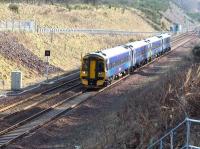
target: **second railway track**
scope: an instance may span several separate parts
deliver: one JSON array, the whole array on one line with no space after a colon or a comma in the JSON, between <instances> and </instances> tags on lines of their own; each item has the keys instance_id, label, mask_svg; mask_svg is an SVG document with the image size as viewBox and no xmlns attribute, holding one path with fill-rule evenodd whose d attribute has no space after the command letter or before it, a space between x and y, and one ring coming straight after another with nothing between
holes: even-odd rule
<instances>
[{"instance_id":1,"label":"second railway track","mask_svg":"<svg viewBox=\"0 0 200 149\"><path fill-rule=\"evenodd\" d=\"M47 94L52 92L52 93L60 89L66 87L64 86L68 86L70 83L74 83L75 81L79 81L79 78L74 78L76 79L73 79L69 81L67 81L63 83L53 87L42 92L31 96L27 98L21 100L15 103L9 105L5 107L0 109L1 114L0 115L0 119L5 116L2 115L5 113L9 113L9 111L12 111L18 108L19 107L24 107L22 108L27 107L24 105L28 104L29 106L28 102L33 102L35 100L39 101L40 98L43 98L43 101L45 97L43 96L47 96Z\"/></svg>"},{"instance_id":2,"label":"second railway track","mask_svg":"<svg viewBox=\"0 0 200 149\"><path fill-rule=\"evenodd\" d=\"M62 101L63 97L69 97L79 91L82 90L82 87L79 79L75 79L65 83L65 85L62 85L61 88L58 88L50 91L45 93L38 97L33 98L33 99L22 103L10 109L0 113L0 122L1 128L0 126L0 131L25 119L36 113L38 113L44 109L49 107L50 106L59 102Z\"/></svg>"},{"instance_id":3,"label":"second railway track","mask_svg":"<svg viewBox=\"0 0 200 149\"><path fill-rule=\"evenodd\" d=\"M0 147L3 147L7 145L11 142L22 136L27 134L31 132L45 124L53 119L54 119L64 112L68 111L68 110L72 109L78 105L83 102L93 94L93 93L87 93L82 95L81 97L75 98L73 97L76 97L80 95L84 92L84 90L80 90L80 92L76 92L75 94L71 95L67 98L66 99L54 104L48 108L37 113L19 122L0 132ZM192 38L192 36L187 40L181 41L186 37L184 36L181 38L180 36L179 40L173 42L173 44L177 44L177 45L175 48L179 47L185 43L189 42ZM110 86L99 91L100 92L116 84L122 80L119 80L115 82ZM140 68L138 69L140 69L152 63L158 59L155 59L154 61ZM177 43L183 41L178 45ZM164 55L171 53L169 52ZM94 93L94 95L98 94L96 93Z\"/></svg>"}]
</instances>

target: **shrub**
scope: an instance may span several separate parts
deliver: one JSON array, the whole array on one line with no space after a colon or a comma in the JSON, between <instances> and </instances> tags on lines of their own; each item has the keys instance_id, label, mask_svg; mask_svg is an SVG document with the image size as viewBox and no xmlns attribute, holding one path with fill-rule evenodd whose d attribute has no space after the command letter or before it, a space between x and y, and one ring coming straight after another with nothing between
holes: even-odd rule
<instances>
[{"instance_id":1,"label":"shrub","mask_svg":"<svg viewBox=\"0 0 200 149\"><path fill-rule=\"evenodd\" d=\"M132 38L128 40L130 41L128 42L132 42L136 41Z\"/></svg>"},{"instance_id":2,"label":"shrub","mask_svg":"<svg viewBox=\"0 0 200 149\"><path fill-rule=\"evenodd\" d=\"M122 8L121 13L124 14L125 12L125 8Z\"/></svg>"},{"instance_id":3,"label":"shrub","mask_svg":"<svg viewBox=\"0 0 200 149\"><path fill-rule=\"evenodd\" d=\"M9 4L8 8L12 11L16 13L20 12L19 11L19 6L16 4Z\"/></svg>"},{"instance_id":4,"label":"shrub","mask_svg":"<svg viewBox=\"0 0 200 149\"><path fill-rule=\"evenodd\" d=\"M200 57L200 45L196 45L193 49L193 55L199 57Z\"/></svg>"},{"instance_id":5,"label":"shrub","mask_svg":"<svg viewBox=\"0 0 200 149\"><path fill-rule=\"evenodd\" d=\"M70 12L71 10L72 9L70 5L66 4L66 7Z\"/></svg>"}]
</instances>

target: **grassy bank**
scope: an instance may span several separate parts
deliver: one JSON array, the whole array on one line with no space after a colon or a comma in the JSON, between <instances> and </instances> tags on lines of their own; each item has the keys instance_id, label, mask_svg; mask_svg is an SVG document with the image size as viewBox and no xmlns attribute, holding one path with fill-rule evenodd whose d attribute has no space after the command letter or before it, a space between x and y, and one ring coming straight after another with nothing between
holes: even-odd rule
<instances>
[{"instance_id":1,"label":"grassy bank","mask_svg":"<svg viewBox=\"0 0 200 149\"><path fill-rule=\"evenodd\" d=\"M17 20L34 20L41 26L53 27L66 28L84 28L111 29L133 31L154 31L154 29L145 21L139 16L133 11L128 9L105 6L79 5L68 5L64 6L56 5L39 5L23 4L21 3L17 4L18 8L18 12L15 12L10 9L8 3L0 3L0 18L5 21L14 19ZM36 55L42 60L44 60L44 51L50 48L52 55L50 59L50 63L55 66L61 68L66 71L69 71L80 66L80 62L81 54L106 48L126 43L130 40L134 40L142 38L138 36L121 36L99 35L95 36L86 34L55 34L52 36L49 34L27 33L23 32L19 33L8 33L17 40L18 44L23 46ZM35 75L36 73L28 68L12 64L13 62L1 56L0 59L1 63L0 72L3 72L6 83L9 88L10 84L10 71L17 69L21 70L24 74L25 78L24 77L25 84L36 81L40 80L44 77L40 75ZM6 43L2 46L6 47Z\"/></svg>"}]
</instances>

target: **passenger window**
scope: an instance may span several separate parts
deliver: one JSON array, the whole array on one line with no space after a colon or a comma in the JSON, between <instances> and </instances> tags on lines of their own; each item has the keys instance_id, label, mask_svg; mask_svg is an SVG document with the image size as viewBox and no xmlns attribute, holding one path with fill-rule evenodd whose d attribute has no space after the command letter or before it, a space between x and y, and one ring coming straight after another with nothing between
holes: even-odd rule
<instances>
[{"instance_id":1,"label":"passenger window","mask_svg":"<svg viewBox=\"0 0 200 149\"><path fill-rule=\"evenodd\" d=\"M102 62L98 62L98 71L100 72L104 72L104 63Z\"/></svg>"}]
</instances>

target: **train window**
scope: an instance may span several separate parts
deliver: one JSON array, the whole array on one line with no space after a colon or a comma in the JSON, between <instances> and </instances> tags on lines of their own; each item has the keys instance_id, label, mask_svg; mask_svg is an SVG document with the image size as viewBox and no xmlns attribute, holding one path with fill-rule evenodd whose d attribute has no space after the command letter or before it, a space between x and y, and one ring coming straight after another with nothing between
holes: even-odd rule
<instances>
[{"instance_id":1,"label":"train window","mask_svg":"<svg viewBox=\"0 0 200 149\"><path fill-rule=\"evenodd\" d=\"M89 67L89 60L85 59L84 61L83 59L82 70L83 71L88 71Z\"/></svg>"},{"instance_id":2,"label":"train window","mask_svg":"<svg viewBox=\"0 0 200 149\"><path fill-rule=\"evenodd\" d=\"M166 43L170 43L170 38L166 38Z\"/></svg>"},{"instance_id":3,"label":"train window","mask_svg":"<svg viewBox=\"0 0 200 149\"><path fill-rule=\"evenodd\" d=\"M101 60L100 62L99 60L97 68L98 72L104 72L104 64Z\"/></svg>"}]
</instances>

